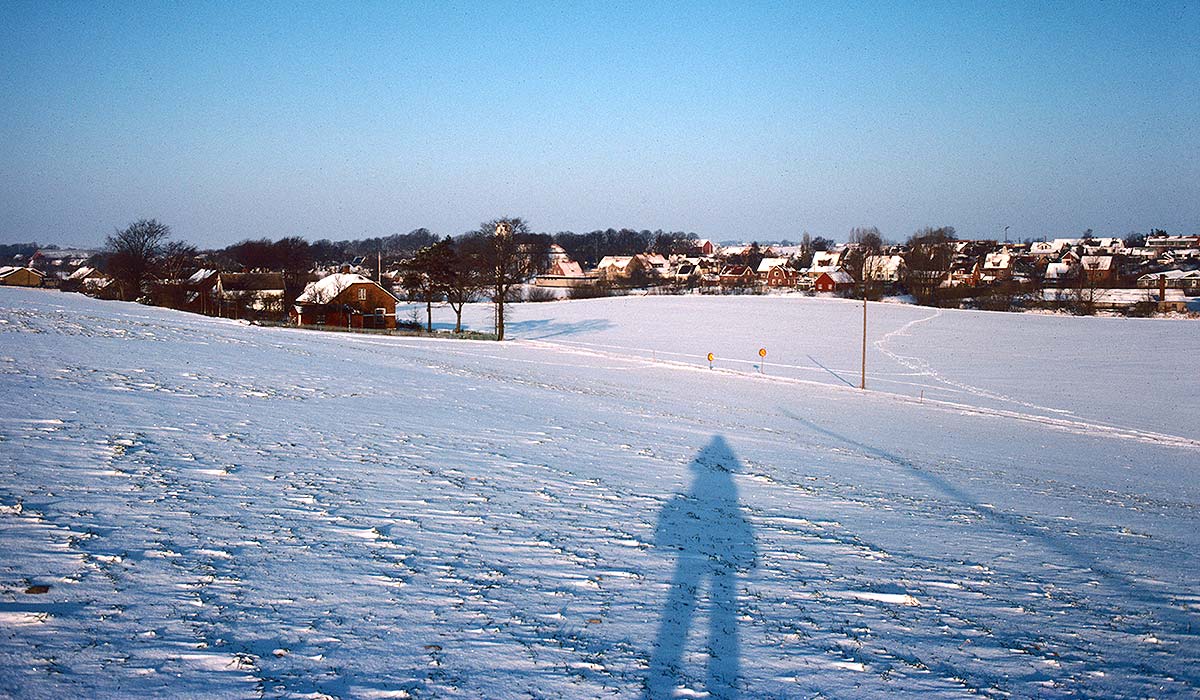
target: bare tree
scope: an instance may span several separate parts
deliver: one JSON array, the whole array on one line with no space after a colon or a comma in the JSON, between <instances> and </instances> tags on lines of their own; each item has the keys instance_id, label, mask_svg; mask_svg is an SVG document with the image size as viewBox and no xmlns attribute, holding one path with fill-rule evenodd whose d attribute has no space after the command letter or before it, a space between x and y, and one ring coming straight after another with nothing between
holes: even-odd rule
<instances>
[{"instance_id":1,"label":"bare tree","mask_svg":"<svg viewBox=\"0 0 1200 700\"><path fill-rule=\"evenodd\" d=\"M181 241L171 241L162 247L159 268L161 277L165 280L179 280L190 274L196 270L198 251L195 246Z\"/></svg>"},{"instance_id":2,"label":"bare tree","mask_svg":"<svg viewBox=\"0 0 1200 700\"><path fill-rule=\"evenodd\" d=\"M284 282L284 303L290 305L304 288L311 277L314 260L312 247L303 237L294 236L281 239L272 245L274 262L282 271Z\"/></svg>"},{"instance_id":3,"label":"bare tree","mask_svg":"<svg viewBox=\"0 0 1200 700\"><path fill-rule=\"evenodd\" d=\"M179 241L172 241L163 246L158 259L157 270L159 279L157 283L152 285L151 298L154 304L174 308L184 308L189 289L184 283L184 278L196 270L198 250L195 246Z\"/></svg>"},{"instance_id":4,"label":"bare tree","mask_svg":"<svg viewBox=\"0 0 1200 700\"><path fill-rule=\"evenodd\" d=\"M907 242L908 251L905 260L908 271L908 288L919 303L936 306L939 286L949 271L953 256L953 242L956 238L954 227L943 227L935 229L927 227L915 233Z\"/></svg>"},{"instance_id":5,"label":"bare tree","mask_svg":"<svg viewBox=\"0 0 1200 700\"><path fill-rule=\"evenodd\" d=\"M495 307L495 333L498 340L504 340L506 303L517 290L517 286L529 276L534 262L527 246L523 249L522 243L528 243L531 236L527 223L519 218L501 218L482 224L479 230L469 237L471 245L478 250L491 298Z\"/></svg>"},{"instance_id":6,"label":"bare tree","mask_svg":"<svg viewBox=\"0 0 1200 700\"><path fill-rule=\"evenodd\" d=\"M486 287L483 262L480 256L467 245L456 244L449 236L442 242L447 246L448 252L447 264L439 267L434 273L441 275L438 283L444 294L448 303L456 315L455 333L460 333L462 329L462 314L465 304L474 300Z\"/></svg>"},{"instance_id":7,"label":"bare tree","mask_svg":"<svg viewBox=\"0 0 1200 700\"><path fill-rule=\"evenodd\" d=\"M427 316L426 330L432 333L432 302L443 293L450 266L452 262L452 242L448 238L421 249L404 264L403 286L419 295L426 302Z\"/></svg>"},{"instance_id":8,"label":"bare tree","mask_svg":"<svg viewBox=\"0 0 1200 700\"><path fill-rule=\"evenodd\" d=\"M134 300L141 296L143 287L151 275L163 250L164 244L170 233L170 228L154 219L141 219L130 224L126 229L118 231L106 238L106 244L108 273L116 280L123 300Z\"/></svg>"},{"instance_id":9,"label":"bare tree","mask_svg":"<svg viewBox=\"0 0 1200 700\"><path fill-rule=\"evenodd\" d=\"M851 230L849 235L848 242L852 243L861 248L868 253L877 253L882 249L883 243L883 239L877 227L872 226L870 227L856 227Z\"/></svg>"}]
</instances>

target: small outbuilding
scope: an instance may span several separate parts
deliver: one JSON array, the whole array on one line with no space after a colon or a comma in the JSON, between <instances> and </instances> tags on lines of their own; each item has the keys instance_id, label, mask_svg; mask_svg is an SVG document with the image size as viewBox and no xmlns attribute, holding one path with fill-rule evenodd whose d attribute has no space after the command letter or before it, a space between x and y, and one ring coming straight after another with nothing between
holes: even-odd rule
<instances>
[{"instance_id":1,"label":"small outbuilding","mask_svg":"<svg viewBox=\"0 0 1200 700\"><path fill-rule=\"evenodd\" d=\"M843 270L839 269L831 272L822 272L813 283L813 289L818 292L842 292L852 289L855 283L853 277Z\"/></svg>"}]
</instances>

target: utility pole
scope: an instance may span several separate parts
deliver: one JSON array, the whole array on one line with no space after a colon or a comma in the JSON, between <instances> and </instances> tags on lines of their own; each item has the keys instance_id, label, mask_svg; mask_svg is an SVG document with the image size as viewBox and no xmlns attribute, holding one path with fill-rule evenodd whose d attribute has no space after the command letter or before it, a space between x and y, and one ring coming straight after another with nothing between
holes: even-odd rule
<instances>
[{"instance_id":1,"label":"utility pole","mask_svg":"<svg viewBox=\"0 0 1200 700\"><path fill-rule=\"evenodd\" d=\"M867 302L864 284L863 305L863 323L862 346L862 363L860 383L860 389L865 390L866 351L866 340L867 336L866 332L867 322Z\"/></svg>"},{"instance_id":2,"label":"utility pole","mask_svg":"<svg viewBox=\"0 0 1200 700\"><path fill-rule=\"evenodd\" d=\"M864 254L862 273L863 322L862 327L862 360L860 380L860 390L865 390L866 351L867 349L867 303L866 258Z\"/></svg>"}]
</instances>

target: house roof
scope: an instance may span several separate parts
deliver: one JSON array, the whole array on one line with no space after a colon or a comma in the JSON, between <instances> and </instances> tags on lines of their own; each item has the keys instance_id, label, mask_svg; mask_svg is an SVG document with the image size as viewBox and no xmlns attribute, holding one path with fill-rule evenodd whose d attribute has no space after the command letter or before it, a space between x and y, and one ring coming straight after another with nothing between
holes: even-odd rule
<instances>
[{"instance_id":1,"label":"house roof","mask_svg":"<svg viewBox=\"0 0 1200 700\"><path fill-rule=\"evenodd\" d=\"M67 278L69 280L78 280L87 278L94 273L98 272L95 268L88 266L83 266L71 273Z\"/></svg>"},{"instance_id":2,"label":"house roof","mask_svg":"<svg viewBox=\"0 0 1200 700\"><path fill-rule=\"evenodd\" d=\"M886 271L892 272L897 271L904 265L904 260L901 255L896 254L892 255L870 255L865 258L864 265L868 270L876 273Z\"/></svg>"},{"instance_id":3,"label":"house roof","mask_svg":"<svg viewBox=\"0 0 1200 700\"><path fill-rule=\"evenodd\" d=\"M786 266L789 261L789 258L781 258L776 257L772 258L763 258L760 263L756 272L763 273L769 272L774 267Z\"/></svg>"},{"instance_id":4,"label":"house roof","mask_svg":"<svg viewBox=\"0 0 1200 700\"><path fill-rule=\"evenodd\" d=\"M615 268L622 271L633 260L633 256L606 256L601 259L597 265L597 269L601 270L609 268Z\"/></svg>"},{"instance_id":5,"label":"house roof","mask_svg":"<svg viewBox=\"0 0 1200 700\"><path fill-rule=\"evenodd\" d=\"M330 301L343 291L355 284L366 283L378 286L373 280L358 274L350 273L336 273L327 276L317 281L308 284L303 292L296 299L296 303L326 303Z\"/></svg>"},{"instance_id":6,"label":"house roof","mask_svg":"<svg viewBox=\"0 0 1200 700\"><path fill-rule=\"evenodd\" d=\"M1156 280L1162 276L1169 280L1180 279L1200 279L1200 270L1193 270L1189 271L1185 270L1173 269L1163 271L1144 274L1138 278L1139 281L1148 280Z\"/></svg>"},{"instance_id":7,"label":"house roof","mask_svg":"<svg viewBox=\"0 0 1200 700\"><path fill-rule=\"evenodd\" d=\"M1002 269L1006 269L1012 265L1013 257L1011 253L1007 251L988 253L985 257L984 266L984 270Z\"/></svg>"},{"instance_id":8,"label":"house roof","mask_svg":"<svg viewBox=\"0 0 1200 700\"><path fill-rule=\"evenodd\" d=\"M578 262L562 260L555 264L562 276L577 277L583 277L584 275L581 265Z\"/></svg>"},{"instance_id":9,"label":"house roof","mask_svg":"<svg viewBox=\"0 0 1200 700\"><path fill-rule=\"evenodd\" d=\"M1044 277L1048 279L1056 279L1068 275L1073 267L1069 263L1057 262L1053 262L1048 264L1045 272Z\"/></svg>"},{"instance_id":10,"label":"house roof","mask_svg":"<svg viewBox=\"0 0 1200 700\"><path fill-rule=\"evenodd\" d=\"M1081 260L1081 263L1084 268L1090 270L1107 270L1112 269L1114 257L1108 256L1084 255Z\"/></svg>"},{"instance_id":11,"label":"house roof","mask_svg":"<svg viewBox=\"0 0 1200 700\"><path fill-rule=\"evenodd\" d=\"M854 280L853 277L843 270L838 269L831 272L823 272L820 276L827 276L836 284L853 284Z\"/></svg>"},{"instance_id":12,"label":"house roof","mask_svg":"<svg viewBox=\"0 0 1200 700\"><path fill-rule=\"evenodd\" d=\"M812 264L815 267L823 267L836 266L841 258L841 251L818 251L814 253Z\"/></svg>"},{"instance_id":13,"label":"house roof","mask_svg":"<svg viewBox=\"0 0 1200 700\"><path fill-rule=\"evenodd\" d=\"M44 277L44 274L33 268L17 266L7 266L3 267L0 267L0 277L6 277L19 271L25 270L38 276L39 277Z\"/></svg>"},{"instance_id":14,"label":"house roof","mask_svg":"<svg viewBox=\"0 0 1200 700\"><path fill-rule=\"evenodd\" d=\"M206 280L214 275L218 274L218 271L214 269L202 269L198 270L185 281L188 283L193 284L201 282Z\"/></svg>"},{"instance_id":15,"label":"house roof","mask_svg":"<svg viewBox=\"0 0 1200 700\"><path fill-rule=\"evenodd\" d=\"M223 291L282 291L284 287L283 275L279 273L220 273L220 284Z\"/></svg>"}]
</instances>

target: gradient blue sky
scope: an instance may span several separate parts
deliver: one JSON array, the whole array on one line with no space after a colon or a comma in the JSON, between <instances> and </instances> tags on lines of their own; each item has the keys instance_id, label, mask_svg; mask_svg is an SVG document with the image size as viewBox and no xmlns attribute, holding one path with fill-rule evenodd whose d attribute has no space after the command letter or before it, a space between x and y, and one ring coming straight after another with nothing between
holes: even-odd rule
<instances>
[{"instance_id":1,"label":"gradient blue sky","mask_svg":"<svg viewBox=\"0 0 1200 700\"><path fill-rule=\"evenodd\" d=\"M427 228L456 235L498 215L520 215L544 232L615 227L686 230L717 239L795 239L803 231L843 240L852 226L874 225L896 240L925 225L954 225L964 237L1034 237L1074 234L1088 228L1115 235L1155 227L1178 233L1200 231L1200 7L1195 3L952 2L944 4L730 3L177 3L0 1L0 240L91 245L138 217L157 217L194 244L214 247L250 237L358 238Z\"/></svg>"}]
</instances>

